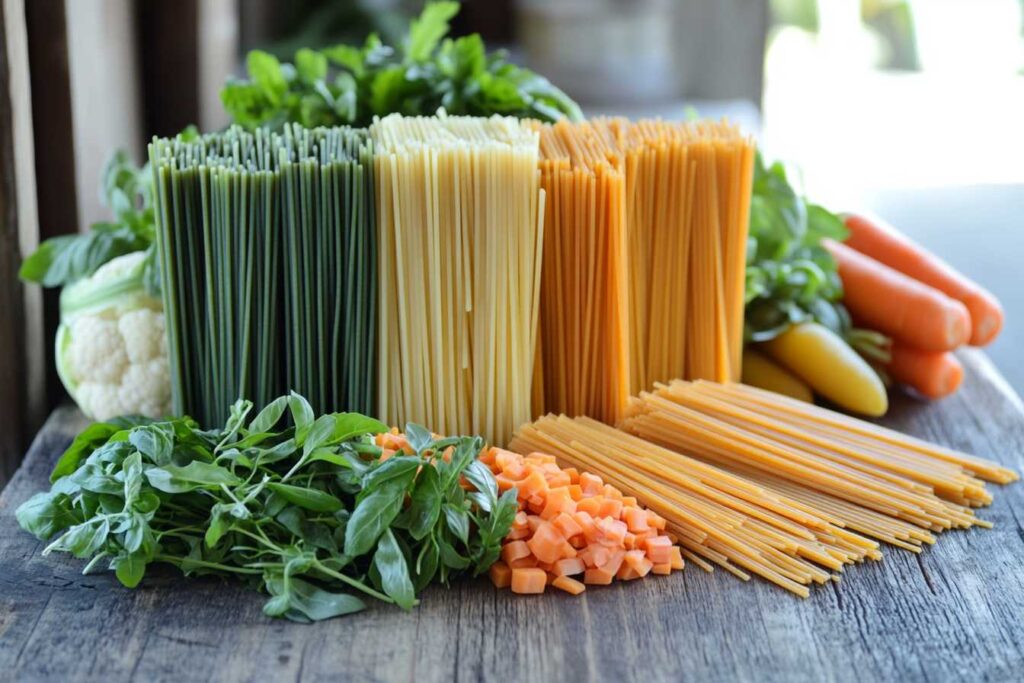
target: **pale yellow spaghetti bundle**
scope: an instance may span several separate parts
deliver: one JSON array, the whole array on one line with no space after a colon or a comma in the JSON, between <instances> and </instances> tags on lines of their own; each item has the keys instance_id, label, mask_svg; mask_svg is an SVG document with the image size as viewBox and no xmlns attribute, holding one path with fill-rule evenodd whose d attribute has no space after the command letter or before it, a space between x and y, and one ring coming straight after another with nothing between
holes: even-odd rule
<instances>
[{"instance_id":1,"label":"pale yellow spaghetti bundle","mask_svg":"<svg viewBox=\"0 0 1024 683\"><path fill-rule=\"evenodd\" d=\"M533 373L543 239L544 194L539 189L538 132L510 117L405 117L391 114L370 126L376 152L379 283L379 416L392 424L422 423L443 434L478 433L494 443L506 443L515 427L531 418L531 381Z\"/></svg>"}]
</instances>

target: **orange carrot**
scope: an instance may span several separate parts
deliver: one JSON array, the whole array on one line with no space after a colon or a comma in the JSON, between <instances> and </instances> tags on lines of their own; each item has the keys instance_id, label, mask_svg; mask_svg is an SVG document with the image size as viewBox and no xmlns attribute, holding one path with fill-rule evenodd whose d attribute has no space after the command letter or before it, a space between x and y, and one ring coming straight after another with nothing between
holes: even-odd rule
<instances>
[{"instance_id":1,"label":"orange carrot","mask_svg":"<svg viewBox=\"0 0 1024 683\"><path fill-rule=\"evenodd\" d=\"M970 313L972 326L970 340L971 345L982 346L991 342L1001 330L1004 318L1002 307L995 296L957 271L941 259L928 251L891 226L878 219L870 219L863 216L850 214L845 217L845 223L850 233L846 245L910 277L930 286L963 303Z\"/></svg>"},{"instance_id":2,"label":"orange carrot","mask_svg":"<svg viewBox=\"0 0 1024 683\"><path fill-rule=\"evenodd\" d=\"M938 399L955 392L960 385L963 378L963 367L953 354L946 352L923 351L898 343L894 343L891 350L891 361L886 368L896 382L909 386L925 397L931 399Z\"/></svg>"},{"instance_id":3,"label":"orange carrot","mask_svg":"<svg viewBox=\"0 0 1024 683\"><path fill-rule=\"evenodd\" d=\"M493 447L480 460L492 469L498 481L514 484L520 508L503 543L501 558L490 570L492 580L497 586L511 585L513 592L542 593L541 579L573 595L581 593L585 584L609 584L617 578L624 580L638 579L652 573L665 574L683 568L682 556L674 538L665 533L666 520L652 511L642 508L635 497L629 496L593 475L559 467L551 456L535 452L525 456ZM583 583L568 576L583 574Z\"/></svg>"},{"instance_id":4,"label":"orange carrot","mask_svg":"<svg viewBox=\"0 0 1024 683\"><path fill-rule=\"evenodd\" d=\"M823 244L837 261L839 273L844 289L843 302L855 318L897 340L924 350L937 351L952 350L967 342L970 336L970 317L964 305L940 292L833 240L823 240Z\"/></svg>"},{"instance_id":5,"label":"orange carrot","mask_svg":"<svg viewBox=\"0 0 1024 683\"><path fill-rule=\"evenodd\" d=\"M573 595L578 595L586 590L586 588L584 584L567 576L559 576L552 581L552 585Z\"/></svg>"},{"instance_id":6,"label":"orange carrot","mask_svg":"<svg viewBox=\"0 0 1024 683\"><path fill-rule=\"evenodd\" d=\"M547 584L547 575L542 569L536 568L514 568L511 574L511 588L512 592L522 594L536 594L543 593Z\"/></svg>"}]
</instances>

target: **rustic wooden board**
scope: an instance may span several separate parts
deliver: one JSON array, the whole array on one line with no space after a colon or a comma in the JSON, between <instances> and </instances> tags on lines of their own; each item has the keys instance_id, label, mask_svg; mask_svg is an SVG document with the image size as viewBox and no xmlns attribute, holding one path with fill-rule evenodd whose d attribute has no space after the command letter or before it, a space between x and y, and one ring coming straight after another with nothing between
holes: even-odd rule
<instances>
[{"instance_id":1,"label":"rustic wooden board","mask_svg":"<svg viewBox=\"0 0 1024 683\"><path fill-rule=\"evenodd\" d=\"M996 503L982 514L996 529L946 533L920 556L892 548L883 561L849 569L841 583L819 588L803 601L758 579L745 583L721 571L709 575L692 565L680 574L589 591L578 599L559 594L523 598L495 590L485 581L461 583L450 590L432 589L412 614L385 607L311 626L266 619L260 611L263 598L219 579L184 580L170 570L153 572L137 590L122 589L109 573L81 576L79 560L39 555L43 545L17 527L12 511L33 492L44 487L52 464L83 420L75 411L63 409L54 413L0 502L0 678L76 680L276 680L280 679L573 681L742 680L826 681L1019 679L1024 669L1024 483L996 490ZM931 407L899 398L886 423L917 435L983 455L1024 471L1024 406L982 353L963 354L968 376L959 395Z\"/></svg>"}]
</instances>

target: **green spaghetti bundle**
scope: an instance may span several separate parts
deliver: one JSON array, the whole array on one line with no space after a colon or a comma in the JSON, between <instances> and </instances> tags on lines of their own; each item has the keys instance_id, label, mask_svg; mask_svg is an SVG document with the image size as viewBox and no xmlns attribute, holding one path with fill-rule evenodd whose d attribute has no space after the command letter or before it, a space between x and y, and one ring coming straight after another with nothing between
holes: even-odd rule
<instances>
[{"instance_id":1,"label":"green spaghetti bundle","mask_svg":"<svg viewBox=\"0 0 1024 683\"><path fill-rule=\"evenodd\" d=\"M259 130L249 133L237 128L192 140L155 138L149 149L154 176L157 234L168 335L174 413L191 415L206 425L226 420L226 407L241 396L261 405L292 389L308 397L316 412L347 410L371 413L376 403L376 255L372 147L365 131L345 127L310 129L289 126L280 134Z\"/></svg>"}]
</instances>

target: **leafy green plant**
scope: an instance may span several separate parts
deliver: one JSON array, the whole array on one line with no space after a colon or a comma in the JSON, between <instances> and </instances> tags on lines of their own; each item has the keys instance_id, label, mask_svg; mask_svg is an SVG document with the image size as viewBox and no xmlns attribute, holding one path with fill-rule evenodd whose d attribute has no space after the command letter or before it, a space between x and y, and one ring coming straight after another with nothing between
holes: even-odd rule
<instances>
[{"instance_id":1,"label":"leafy green plant","mask_svg":"<svg viewBox=\"0 0 1024 683\"><path fill-rule=\"evenodd\" d=\"M105 563L126 587L138 586L151 563L168 563L188 575L230 575L270 595L263 612L306 623L362 610L367 596L408 609L417 604L417 593L434 580L446 583L462 573L481 574L495 561L518 507L514 488L499 496L494 476L477 458L484 444L478 437L435 438L426 430L410 423L406 433L416 452L383 459L372 435L385 431L383 423L352 412L315 416L307 400L294 393L277 398L251 418L252 402L236 401L224 427L205 431L189 418L161 421L126 418L91 425L76 438L54 468L51 490L33 495L15 513L22 528L50 542L43 554L61 550L88 561L84 572ZM476 489L464 490L463 477Z\"/></svg>"},{"instance_id":2,"label":"leafy green plant","mask_svg":"<svg viewBox=\"0 0 1024 683\"><path fill-rule=\"evenodd\" d=\"M842 303L843 290L834 259L821 245L822 238L844 240L848 233L840 218L819 205L809 202L795 190L788 178L784 165L777 161L768 166L758 152L755 162L747 256L745 296L745 336L748 341L759 342L773 339L794 324L808 320L817 321L846 339L849 344L872 360L887 360L887 339L878 333L853 327L850 317Z\"/></svg>"},{"instance_id":3,"label":"leafy green plant","mask_svg":"<svg viewBox=\"0 0 1024 683\"><path fill-rule=\"evenodd\" d=\"M101 178L100 195L104 204L113 213L113 220L93 223L88 232L62 235L44 241L35 252L23 261L19 273L22 280L39 284L45 287L61 287L92 275L99 267L120 256L139 251L148 251L143 281L148 292L154 295L159 293L159 274L155 251L155 222L152 192L153 181L148 162L141 167L134 164L125 150L117 150L106 163ZM199 135L193 126L188 126L179 136L187 141Z\"/></svg>"},{"instance_id":4,"label":"leafy green plant","mask_svg":"<svg viewBox=\"0 0 1024 683\"><path fill-rule=\"evenodd\" d=\"M501 114L547 121L583 118L580 109L570 98L540 75L510 63L504 51L488 52L478 34L448 39L449 21L459 10L459 2L432 2L411 24L406 38L398 49L384 44L376 33L369 36L362 47L339 45L321 50L299 49L292 63L280 63L276 57L255 49L247 57L248 79L229 80L220 93L225 108L235 122L247 128L264 127L278 128L291 121L309 127L345 124L367 126L375 116L396 112L409 115L433 115L441 106L452 115L482 115Z\"/></svg>"}]
</instances>

